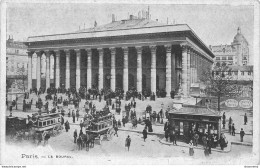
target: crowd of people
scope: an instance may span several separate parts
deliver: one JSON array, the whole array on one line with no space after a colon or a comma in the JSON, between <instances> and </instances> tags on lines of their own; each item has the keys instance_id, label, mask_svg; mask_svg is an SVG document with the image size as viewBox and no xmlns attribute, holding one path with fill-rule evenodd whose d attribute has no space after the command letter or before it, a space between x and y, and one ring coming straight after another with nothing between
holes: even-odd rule
<instances>
[{"instance_id":1,"label":"crowd of people","mask_svg":"<svg viewBox=\"0 0 260 168\"><path fill-rule=\"evenodd\" d=\"M109 105L114 109L119 107L121 112L121 101L124 97L124 92L122 89L118 89L114 92L111 90L99 90L95 88L89 89L88 90L84 87L80 87L78 91L74 88L65 89L64 87L59 88L49 87L51 88L30 89L31 92L25 93L23 101L23 111L30 110L33 103L33 99L30 99L30 94L34 93L39 96L35 102L36 108L40 109L44 108L47 113L61 112L62 119L61 124L64 124L66 132L68 132L70 128L70 124L68 120L64 121L65 111L62 107L66 106L73 105L74 109L68 107L67 116L72 118L72 122L74 123L79 120L80 114L79 105L82 99L86 99L84 109L87 115L93 118L93 122L99 118L108 114ZM143 100L150 96L150 100L155 100L155 94L145 89L142 93L135 91L137 90L133 88L125 93L125 100L132 100L125 104L126 115L120 120L116 121L114 116L113 119L113 127L115 131L114 135L118 136L117 129L121 127L121 121L123 126L131 120L132 128L136 128L138 123L144 122L145 126L142 133L144 141L147 139L148 132L153 132L152 124L157 123L163 123L164 118L168 119L169 106L165 112L162 108L159 112L153 111L152 107L148 105L145 110L149 117L141 118L137 119L136 109L135 111L137 105L135 99ZM192 156L194 152L193 148L199 144L203 145L205 156L209 156L211 153L211 148L216 148L219 144L222 151L229 144L223 132L218 139L216 134L207 132L204 134L191 130L188 138L189 148L189 154ZM177 140L181 133L171 127L168 121L164 124L165 137L166 141L171 141L173 145L177 145ZM228 130L231 136L235 136L236 132L235 124L230 116L228 120ZM106 105L102 111L97 111L95 105L92 100L97 100L102 101L103 98L106 103ZM75 144L77 141L77 137L84 133L82 129L85 127L81 119L80 125L80 133L78 134L76 129L73 133L74 141ZM225 112L222 116L222 121L223 129L226 129L226 117ZM131 140L130 135L126 139L126 146L129 151ZM240 134L240 139L242 143L245 134L244 130L241 127ZM40 97L40 95L45 93L46 91L45 104ZM163 90L156 92L156 95L164 96ZM246 125L248 121L246 113L244 114L244 124ZM17 106L17 99L12 101L12 107ZM50 105L48 100L52 100L52 109L49 108ZM57 93L61 93L67 97L65 98L59 94ZM112 98L116 98L116 102L112 102Z\"/></svg>"}]
</instances>

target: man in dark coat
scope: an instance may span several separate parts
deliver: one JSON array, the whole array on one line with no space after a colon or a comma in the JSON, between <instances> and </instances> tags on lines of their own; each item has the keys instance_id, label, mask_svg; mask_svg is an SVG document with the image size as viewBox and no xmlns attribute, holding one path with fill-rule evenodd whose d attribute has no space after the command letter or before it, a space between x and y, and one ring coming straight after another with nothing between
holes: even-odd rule
<instances>
[{"instance_id":1,"label":"man in dark coat","mask_svg":"<svg viewBox=\"0 0 260 168\"><path fill-rule=\"evenodd\" d=\"M72 111L73 123L75 123L75 118L76 116L74 110Z\"/></svg>"},{"instance_id":2,"label":"man in dark coat","mask_svg":"<svg viewBox=\"0 0 260 168\"><path fill-rule=\"evenodd\" d=\"M129 135L128 135L127 139L126 137L125 145L128 149L129 152L130 145L131 143L131 139Z\"/></svg>"},{"instance_id":3,"label":"man in dark coat","mask_svg":"<svg viewBox=\"0 0 260 168\"><path fill-rule=\"evenodd\" d=\"M241 142L243 142L243 138L245 134L245 133L241 127L240 136Z\"/></svg>"},{"instance_id":4,"label":"man in dark coat","mask_svg":"<svg viewBox=\"0 0 260 168\"><path fill-rule=\"evenodd\" d=\"M122 119L123 127L125 127L125 119L124 115Z\"/></svg>"},{"instance_id":5,"label":"man in dark coat","mask_svg":"<svg viewBox=\"0 0 260 168\"><path fill-rule=\"evenodd\" d=\"M235 127L233 122L232 126L231 130L232 128L232 136L235 136Z\"/></svg>"},{"instance_id":6,"label":"man in dark coat","mask_svg":"<svg viewBox=\"0 0 260 168\"><path fill-rule=\"evenodd\" d=\"M65 127L67 133L70 128L70 126L68 120L65 122Z\"/></svg>"},{"instance_id":7,"label":"man in dark coat","mask_svg":"<svg viewBox=\"0 0 260 168\"><path fill-rule=\"evenodd\" d=\"M172 135L173 145L177 145L176 141L177 137L176 139L176 133L173 129Z\"/></svg>"},{"instance_id":8,"label":"man in dark coat","mask_svg":"<svg viewBox=\"0 0 260 168\"><path fill-rule=\"evenodd\" d=\"M226 116L224 111L223 116L222 120L223 119L222 123L223 125L223 129L225 129L226 120Z\"/></svg>"},{"instance_id":9,"label":"man in dark coat","mask_svg":"<svg viewBox=\"0 0 260 168\"><path fill-rule=\"evenodd\" d=\"M79 115L79 109L77 109L76 112L77 121L78 121Z\"/></svg>"},{"instance_id":10,"label":"man in dark coat","mask_svg":"<svg viewBox=\"0 0 260 168\"><path fill-rule=\"evenodd\" d=\"M247 116L245 112L244 119L244 125L248 124L247 123Z\"/></svg>"},{"instance_id":11,"label":"man in dark coat","mask_svg":"<svg viewBox=\"0 0 260 168\"><path fill-rule=\"evenodd\" d=\"M74 143L76 143L77 137L77 130L75 129L73 137L74 137Z\"/></svg>"},{"instance_id":12,"label":"man in dark coat","mask_svg":"<svg viewBox=\"0 0 260 168\"><path fill-rule=\"evenodd\" d=\"M143 135L144 141L145 143L145 139L147 138L147 133L146 126L143 131Z\"/></svg>"},{"instance_id":13,"label":"man in dark coat","mask_svg":"<svg viewBox=\"0 0 260 168\"><path fill-rule=\"evenodd\" d=\"M118 138L118 132L117 134L118 128L117 124L115 124L114 128L115 132L114 137L116 134Z\"/></svg>"}]
</instances>

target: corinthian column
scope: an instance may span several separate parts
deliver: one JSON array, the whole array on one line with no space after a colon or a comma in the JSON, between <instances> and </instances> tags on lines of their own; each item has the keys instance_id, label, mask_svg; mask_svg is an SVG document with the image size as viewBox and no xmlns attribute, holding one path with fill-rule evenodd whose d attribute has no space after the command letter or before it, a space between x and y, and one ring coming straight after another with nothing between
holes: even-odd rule
<instances>
[{"instance_id":1,"label":"corinthian column","mask_svg":"<svg viewBox=\"0 0 260 168\"><path fill-rule=\"evenodd\" d=\"M37 56L37 67L36 71L37 77L37 89L38 91L41 86L41 57L42 53L40 52L36 52Z\"/></svg>"},{"instance_id":2,"label":"corinthian column","mask_svg":"<svg viewBox=\"0 0 260 168\"><path fill-rule=\"evenodd\" d=\"M129 82L128 84L129 80L128 82L129 78L128 80L128 54L129 50L128 47L123 47L124 57L124 62L123 77L123 89L125 94L127 90L128 92L128 88Z\"/></svg>"},{"instance_id":3,"label":"corinthian column","mask_svg":"<svg viewBox=\"0 0 260 168\"><path fill-rule=\"evenodd\" d=\"M56 71L55 74L56 72L55 76L56 75L55 79L56 77L55 82L55 86L56 88L60 87L60 51L58 50L59 51L55 51L56 55Z\"/></svg>"},{"instance_id":4,"label":"corinthian column","mask_svg":"<svg viewBox=\"0 0 260 168\"><path fill-rule=\"evenodd\" d=\"M136 46L137 54L137 92L142 92L142 47L138 46L137 48Z\"/></svg>"},{"instance_id":5,"label":"corinthian column","mask_svg":"<svg viewBox=\"0 0 260 168\"><path fill-rule=\"evenodd\" d=\"M90 49L86 49L87 53L87 62L88 60L87 69L87 89L88 89L92 87L92 50Z\"/></svg>"},{"instance_id":6,"label":"corinthian column","mask_svg":"<svg viewBox=\"0 0 260 168\"><path fill-rule=\"evenodd\" d=\"M78 91L80 87L80 75L81 77L80 72L80 58L81 60L80 56L81 52L80 54L80 49L76 49L75 51L76 55L76 90Z\"/></svg>"},{"instance_id":7,"label":"corinthian column","mask_svg":"<svg viewBox=\"0 0 260 168\"><path fill-rule=\"evenodd\" d=\"M187 77L188 77L187 73L188 73L187 61L188 53L188 47L184 45L183 47L182 45L182 83L181 81L182 85L183 96L186 97L188 96L188 90L187 92L188 88Z\"/></svg>"},{"instance_id":8,"label":"corinthian column","mask_svg":"<svg viewBox=\"0 0 260 168\"><path fill-rule=\"evenodd\" d=\"M166 97L170 97L171 87L171 52L172 46L170 45L165 45L166 51Z\"/></svg>"},{"instance_id":9,"label":"corinthian column","mask_svg":"<svg viewBox=\"0 0 260 168\"><path fill-rule=\"evenodd\" d=\"M151 54L151 93L154 93L156 96L156 46L150 46Z\"/></svg>"},{"instance_id":10,"label":"corinthian column","mask_svg":"<svg viewBox=\"0 0 260 168\"><path fill-rule=\"evenodd\" d=\"M99 87L98 85L99 90L103 89L103 77L104 79L103 74L103 61L104 53L102 48L98 48L99 56Z\"/></svg>"},{"instance_id":11,"label":"corinthian column","mask_svg":"<svg viewBox=\"0 0 260 168\"><path fill-rule=\"evenodd\" d=\"M70 88L70 54L69 50L65 50L66 60L66 79L65 86L67 89Z\"/></svg>"},{"instance_id":12,"label":"corinthian column","mask_svg":"<svg viewBox=\"0 0 260 168\"><path fill-rule=\"evenodd\" d=\"M45 53L46 57L46 89L50 87L50 51L46 51Z\"/></svg>"},{"instance_id":13,"label":"corinthian column","mask_svg":"<svg viewBox=\"0 0 260 168\"><path fill-rule=\"evenodd\" d=\"M190 49L188 49L187 52L187 94L190 95L190 91L191 81L191 69L190 62L191 64L190 57L191 57L190 53Z\"/></svg>"},{"instance_id":14,"label":"corinthian column","mask_svg":"<svg viewBox=\"0 0 260 168\"><path fill-rule=\"evenodd\" d=\"M115 59L116 49L114 48L110 48L111 54L111 90L115 91L116 87L115 89L116 85L115 87L116 79L116 74L115 63Z\"/></svg>"},{"instance_id":15,"label":"corinthian column","mask_svg":"<svg viewBox=\"0 0 260 168\"><path fill-rule=\"evenodd\" d=\"M28 87L27 88L29 92L32 87L32 58L33 52L28 52Z\"/></svg>"}]
</instances>

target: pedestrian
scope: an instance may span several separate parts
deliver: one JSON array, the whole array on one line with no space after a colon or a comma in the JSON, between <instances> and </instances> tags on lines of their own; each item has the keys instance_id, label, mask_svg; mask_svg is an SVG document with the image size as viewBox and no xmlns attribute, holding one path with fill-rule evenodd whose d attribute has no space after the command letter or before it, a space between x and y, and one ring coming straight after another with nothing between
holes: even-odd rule
<instances>
[{"instance_id":1,"label":"pedestrian","mask_svg":"<svg viewBox=\"0 0 260 168\"><path fill-rule=\"evenodd\" d=\"M194 148L192 140L190 140L189 147L189 155L192 156L194 155L194 151L193 146Z\"/></svg>"},{"instance_id":2,"label":"pedestrian","mask_svg":"<svg viewBox=\"0 0 260 168\"><path fill-rule=\"evenodd\" d=\"M202 140L204 148L205 147L207 146L207 139L206 135L203 135Z\"/></svg>"},{"instance_id":3,"label":"pedestrian","mask_svg":"<svg viewBox=\"0 0 260 168\"><path fill-rule=\"evenodd\" d=\"M231 117L229 119L229 124L232 124L232 120L233 121Z\"/></svg>"},{"instance_id":4,"label":"pedestrian","mask_svg":"<svg viewBox=\"0 0 260 168\"><path fill-rule=\"evenodd\" d=\"M77 137L77 130L75 129L73 137L74 137L74 143L76 143Z\"/></svg>"},{"instance_id":5,"label":"pedestrian","mask_svg":"<svg viewBox=\"0 0 260 168\"><path fill-rule=\"evenodd\" d=\"M224 150L225 144L226 143L225 140L223 133L222 132L219 140L219 141L221 149L222 150Z\"/></svg>"},{"instance_id":6,"label":"pedestrian","mask_svg":"<svg viewBox=\"0 0 260 168\"><path fill-rule=\"evenodd\" d=\"M211 151L212 143L210 134L207 138L207 148L210 155L211 153Z\"/></svg>"},{"instance_id":7,"label":"pedestrian","mask_svg":"<svg viewBox=\"0 0 260 168\"><path fill-rule=\"evenodd\" d=\"M81 119L80 125L81 131L83 127L83 121Z\"/></svg>"},{"instance_id":8,"label":"pedestrian","mask_svg":"<svg viewBox=\"0 0 260 168\"><path fill-rule=\"evenodd\" d=\"M198 145L198 141L199 137L198 133L196 132L194 136L194 146L197 146Z\"/></svg>"},{"instance_id":9,"label":"pedestrian","mask_svg":"<svg viewBox=\"0 0 260 168\"><path fill-rule=\"evenodd\" d=\"M77 121L78 121L79 115L79 109L77 109L76 112Z\"/></svg>"},{"instance_id":10,"label":"pedestrian","mask_svg":"<svg viewBox=\"0 0 260 168\"><path fill-rule=\"evenodd\" d=\"M226 120L226 116L224 111L223 115L223 119L222 123L223 125L223 129L225 129Z\"/></svg>"},{"instance_id":11,"label":"pedestrian","mask_svg":"<svg viewBox=\"0 0 260 168\"><path fill-rule=\"evenodd\" d=\"M176 138L176 133L173 129L172 135L173 145L176 145L177 147Z\"/></svg>"},{"instance_id":12,"label":"pedestrian","mask_svg":"<svg viewBox=\"0 0 260 168\"><path fill-rule=\"evenodd\" d=\"M73 123L75 123L75 116L76 118L75 114L74 109L72 112Z\"/></svg>"},{"instance_id":13,"label":"pedestrian","mask_svg":"<svg viewBox=\"0 0 260 168\"><path fill-rule=\"evenodd\" d=\"M210 153L209 154L209 149L206 145L204 148L204 153L206 157L208 157Z\"/></svg>"},{"instance_id":14,"label":"pedestrian","mask_svg":"<svg viewBox=\"0 0 260 168\"><path fill-rule=\"evenodd\" d=\"M169 133L168 128L164 130L165 132L166 143L167 142L168 142Z\"/></svg>"},{"instance_id":15,"label":"pedestrian","mask_svg":"<svg viewBox=\"0 0 260 168\"><path fill-rule=\"evenodd\" d=\"M244 119L244 125L248 124L247 123L247 116L245 112Z\"/></svg>"},{"instance_id":16,"label":"pedestrian","mask_svg":"<svg viewBox=\"0 0 260 168\"><path fill-rule=\"evenodd\" d=\"M243 138L245 134L245 131L244 133L243 128L241 128L240 134L240 138L241 142L243 142Z\"/></svg>"},{"instance_id":17,"label":"pedestrian","mask_svg":"<svg viewBox=\"0 0 260 168\"><path fill-rule=\"evenodd\" d=\"M145 139L147 138L147 131L146 126L143 131L143 137L145 143Z\"/></svg>"},{"instance_id":18,"label":"pedestrian","mask_svg":"<svg viewBox=\"0 0 260 168\"><path fill-rule=\"evenodd\" d=\"M232 126L231 130L232 128L232 136L235 136L235 127L233 122Z\"/></svg>"},{"instance_id":19,"label":"pedestrian","mask_svg":"<svg viewBox=\"0 0 260 168\"><path fill-rule=\"evenodd\" d=\"M65 122L65 127L67 133L70 128L70 126L68 120Z\"/></svg>"},{"instance_id":20,"label":"pedestrian","mask_svg":"<svg viewBox=\"0 0 260 168\"><path fill-rule=\"evenodd\" d=\"M114 128L115 132L114 137L116 134L118 138L118 132L117 134L118 128L117 124L115 124Z\"/></svg>"},{"instance_id":21,"label":"pedestrian","mask_svg":"<svg viewBox=\"0 0 260 168\"><path fill-rule=\"evenodd\" d=\"M131 139L129 135L128 136L126 139L125 144L125 148L126 146L128 148L128 152L130 147L131 141Z\"/></svg>"},{"instance_id":22,"label":"pedestrian","mask_svg":"<svg viewBox=\"0 0 260 168\"><path fill-rule=\"evenodd\" d=\"M231 131L232 127L230 123L229 124L229 132L231 136Z\"/></svg>"},{"instance_id":23,"label":"pedestrian","mask_svg":"<svg viewBox=\"0 0 260 168\"><path fill-rule=\"evenodd\" d=\"M125 117L124 115L122 119L123 127L125 127Z\"/></svg>"}]
</instances>

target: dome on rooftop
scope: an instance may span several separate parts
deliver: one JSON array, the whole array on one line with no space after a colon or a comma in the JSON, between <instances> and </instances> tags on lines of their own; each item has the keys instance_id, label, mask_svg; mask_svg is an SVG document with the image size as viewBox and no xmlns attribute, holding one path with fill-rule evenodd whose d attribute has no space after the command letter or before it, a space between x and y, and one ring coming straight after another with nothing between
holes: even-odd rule
<instances>
[{"instance_id":1,"label":"dome on rooftop","mask_svg":"<svg viewBox=\"0 0 260 168\"><path fill-rule=\"evenodd\" d=\"M234 38L233 43L240 43L247 40L245 38L241 33L241 30L239 26L238 28L237 31L237 33Z\"/></svg>"}]
</instances>

